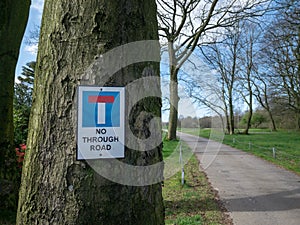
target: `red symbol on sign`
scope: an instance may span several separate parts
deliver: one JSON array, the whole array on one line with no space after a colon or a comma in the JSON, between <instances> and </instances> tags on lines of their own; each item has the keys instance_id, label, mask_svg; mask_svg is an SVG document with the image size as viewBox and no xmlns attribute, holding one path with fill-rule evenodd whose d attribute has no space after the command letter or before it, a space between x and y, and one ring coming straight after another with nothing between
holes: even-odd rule
<instances>
[{"instance_id":1,"label":"red symbol on sign","mask_svg":"<svg viewBox=\"0 0 300 225\"><path fill-rule=\"evenodd\" d=\"M88 102L91 103L113 103L114 101L114 96L88 96Z\"/></svg>"},{"instance_id":2,"label":"red symbol on sign","mask_svg":"<svg viewBox=\"0 0 300 225\"><path fill-rule=\"evenodd\" d=\"M91 103L97 103L98 110L97 115L98 113L97 120L97 124L105 124L106 122L106 103L113 103L114 101L114 96L88 96L88 102Z\"/></svg>"}]
</instances>

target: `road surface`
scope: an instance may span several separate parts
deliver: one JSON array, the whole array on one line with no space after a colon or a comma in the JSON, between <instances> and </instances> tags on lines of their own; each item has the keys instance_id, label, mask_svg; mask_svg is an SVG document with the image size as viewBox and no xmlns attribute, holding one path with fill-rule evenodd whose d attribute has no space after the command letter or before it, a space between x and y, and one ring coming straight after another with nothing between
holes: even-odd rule
<instances>
[{"instance_id":1,"label":"road surface","mask_svg":"<svg viewBox=\"0 0 300 225\"><path fill-rule=\"evenodd\" d=\"M205 171L214 189L218 191L220 199L223 203L236 225L300 225L300 176L272 164L259 158L231 147L191 135L179 133L180 139L186 142L195 152L197 157L200 161L201 169Z\"/></svg>"}]
</instances>

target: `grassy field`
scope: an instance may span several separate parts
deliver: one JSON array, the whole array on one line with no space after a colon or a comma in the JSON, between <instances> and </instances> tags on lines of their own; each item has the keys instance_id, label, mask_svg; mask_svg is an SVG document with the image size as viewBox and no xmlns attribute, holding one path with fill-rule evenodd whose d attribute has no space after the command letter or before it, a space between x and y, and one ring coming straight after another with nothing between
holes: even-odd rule
<instances>
[{"instance_id":1,"label":"grassy field","mask_svg":"<svg viewBox=\"0 0 300 225\"><path fill-rule=\"evenodd\" d=\"M166 212L166 224L187 225L204 225L231 224L231 222L225 214L218 202L216 198L216 194L212 189L204 173L199 171L199 166L198 161L193 154L184 168L185 172L185 184L181 185L181 172L177 173L169 179L165 180L163 190L163 194ZM164 141L164 146L163 153L165 158L171 155L178 146L178 141ZM183 143L182 148L183 151L187 151L187 146Z\"/></svg>"},{"instance_id":2,"label":"grassy field","mask_svg":"<svg viewBox=\"0 0 300 225\"><path fill-rule=\"evenodd\" d=\"M223 143L245 151L249 152L266 160L273 162L273 163L300 174L300 131L282 131L272 132L266 129L251 129L249 135L238 134L232 135L225 135L224 138ZM182 129L182 132L197 135L204 137L209 138L210 133L210 129L204 129L199 131L199 129ZM275 151L275 159L273 153L273 148Z\"/></svg>"}]
</instances>

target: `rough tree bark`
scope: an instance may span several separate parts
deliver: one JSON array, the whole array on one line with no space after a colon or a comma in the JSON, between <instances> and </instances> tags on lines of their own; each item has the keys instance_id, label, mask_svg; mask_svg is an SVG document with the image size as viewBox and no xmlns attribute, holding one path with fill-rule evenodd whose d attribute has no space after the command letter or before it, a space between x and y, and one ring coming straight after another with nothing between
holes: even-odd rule
<instances>
[{"instance_id":1,"label":"rough tree bark","mask_svg":"<svg viewBox=\"0 0 300 225\"><path fill-rule=\"evenodd\" d=\"M126 43L142 40L158 40L158 36L156 16L156 5L154 0L125 0L117 1L95 0L90 1L46 0L44 8L36 72L33 101L33 106L30 121L28 144L21 186L17 219L17 224L103 224L107 225L128 224L164 224L164 211L160 183L144 186L128 186L112 182L97 174L85 161L81 162L76 161L76 92L78 84L83 84L82 75L93 61L109 50ZM143 111L147 111L160 118L161 99L150 97L137 103L128 118L131 129L138 138L147 138L149 134L149 119ZM145 69L153 75L159 76L159 62L144 62L134 64L122 69L110 77L107 86L125 86L131 82L143 76ZM149 151L137 151L125 147L125 158L119 161L133 165L152 165L162 160L161 145ZM96 76L88 83L96 85L101 83L101 76ZM141 86L139 91L143 91L145 87Z\"/></svg>"},{"instance_id":2,"label":"rough tree bark","mask_svg":"<svg viewBox=\"0 0 300 225\"><path fill-rule=\"evenodd\" d=\"M0 193L1 203L0 208L5 207L5 208L10 207L16 208L18 188L17 181L16 158L13 143L13 100L14 86L15 70L18 58L20 46L28 19L30 3L30 0L5 0L0 2L0 9L1 13L0 22L0 88L0 152Z\"/></svg>"}]
</instances>

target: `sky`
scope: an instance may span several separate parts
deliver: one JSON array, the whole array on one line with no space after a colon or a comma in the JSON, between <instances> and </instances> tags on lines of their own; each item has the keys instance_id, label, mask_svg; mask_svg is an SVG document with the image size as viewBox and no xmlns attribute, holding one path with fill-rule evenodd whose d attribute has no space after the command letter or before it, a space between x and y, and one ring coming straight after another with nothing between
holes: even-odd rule
<instances>
[{"instance_id":1,"label":"sky","mask_svg":"<svg viewBox=\"0 0 300 225\"><path fill-rule=\"evenodd\" d=\"M16 69L16 77L20 75L22 71L22 66L25 66L27 62L36 61L37 51L37 46L30 46L26 44L26 39L28 39L30 35L30 31L34 30L35 26L40 26L42 16L43 6L44 0L31 0L31 4L29 17L24 37L21 45L19 57Z\"/></svg>"}]
</instances>

